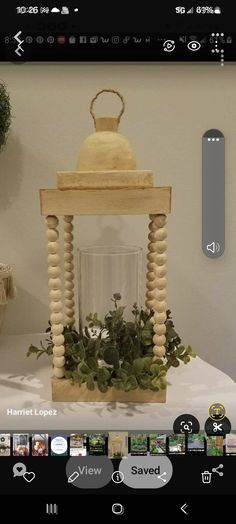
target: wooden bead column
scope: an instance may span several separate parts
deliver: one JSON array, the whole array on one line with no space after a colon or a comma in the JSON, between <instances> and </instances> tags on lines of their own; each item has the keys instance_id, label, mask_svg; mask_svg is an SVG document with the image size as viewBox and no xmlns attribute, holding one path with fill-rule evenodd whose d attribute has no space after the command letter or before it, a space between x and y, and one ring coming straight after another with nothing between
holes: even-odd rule
<instances>
[{"instance_id":1,"label":"wooden bead column","mask_svg":"<svg viewBox=\"0 0 236 524\"><path fill-rule=\"evenodd\" d=\"M65 326L73 326L75 323L75 314L74 305L75 307L74 298L74 275L73 271L74 267L73 260L73 225L72 223L73 219L73 215L65 215L64 218L64 286L65 308Z\"/></svg>"},{"instance_id":2,"label":"wooden bead column","mask_svg":"<svg viewBox=\"0 0 236 524\"><path fill-rule=\"evenodd\" d=\"M167 245L166 241L167 233L165 225L167 220L166 215L162 214L158 214L156 215L149 215L151 221L149 225L150 232L148 237L150 241L148 248L149 252L147 256L148 261L147 268L147 281L146 285L147 289L146 296L146 306L149 311L153 309L154 313L152 320L154 332L153 341L154 345L153 349L154 359L165 357L166 328L165 324L166 318L166 311L167 307L166 302L166 251Z\"/></svg>"},{"instance_id":3,"label":"wooden bead column","mask_svg":"<svg viewBox=\"0 0 236 524\"><path fill-rule=\"evenodd\" d=\"M63 330L64 330L63 322L62 303L62 294L61 290L62 284L60 277L61 272L60 265L59 247L58 240L59 234L57 229L58 225L58 220L56 216L46 216L48 248L48 263L50 306L51 314L50 319L53 338L53 357L54 373L55 377L60 378L64 377L65 373L65 359L64 354L65 354Z\"/></svg>"}]
</instances>

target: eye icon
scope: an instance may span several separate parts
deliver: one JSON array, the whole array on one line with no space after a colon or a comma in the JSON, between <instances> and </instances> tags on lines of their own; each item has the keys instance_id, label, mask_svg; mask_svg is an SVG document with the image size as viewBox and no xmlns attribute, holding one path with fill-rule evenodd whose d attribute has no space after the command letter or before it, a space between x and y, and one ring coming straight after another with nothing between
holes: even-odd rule
<instances>
[{"instance_id":1,"label":"eye icon","mask_svg":"<svg viewBox=\"0 0 236 524\"><path fill-rule=\"evenodd\" d=\"M197 51L201 48L201 44L197 41L193 41L195 40L192 41L187 44L188 49L191 51Z\"/></svg>"}]
</instances>

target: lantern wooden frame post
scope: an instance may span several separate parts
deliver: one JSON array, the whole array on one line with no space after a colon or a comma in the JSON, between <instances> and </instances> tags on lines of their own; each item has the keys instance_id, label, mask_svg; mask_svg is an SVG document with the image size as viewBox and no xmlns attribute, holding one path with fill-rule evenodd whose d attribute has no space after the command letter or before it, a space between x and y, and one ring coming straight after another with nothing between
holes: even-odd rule
<instances>
[{"instance_id":1,"label":"lantern wooden frame post","mask_svg":"<svg viewBox=\"0 0 236 524\"><path fill-rule=\"evenodd\" d=\"M58 218L54 215L48 215L46 218L47 231L48 263L50 306L51 313L50 317L52 333L53 347L53 357L54 375L58 378L63 378L65 375L65 358L64 337L63 332L64 328L63 323L63 315L62 311L63 307L62 300L62 294L61 290L62 284L60 277L61 271L60 266L59 245L58 241L59 237L58 224L59 223Z\"/></svg>"},{"instance_id":2,"label":"lantern wooden frame post","mask_svg":"<svg viewBox=\"0 0 236 524\"><path fill-rule=\"evenodd\" d=\"M158 392L146 390L135 390L128 392L120 391L110 387L107 393L102 393L97 389L93 391L89 391L84 383L81 387L72 384L65 378L65 354L63 330L64 325L74 326L75 321L74 298L73 231L73 216L88 215L150 215L148 252L146 306L149 311L154 310L153 320L154 327L153 346L154 360L165 356L166 284L166 220L171 208L171 187L153 187L153 176L151 172L135 170L135 181L134 186L130 186L130 172L105 172L99 174L100 180L89 173L78 172L58 173L58 185L61 189L40 189L41 215L46 216L48 247L48 267L49 279L51 319L53 338L53 357L54 375L52 382L53 400L62 401L100 401L165 402L166 392L162 390ZM64 223L64 299L62 299L62 282L60 278L59 236L58 219L62 215ZM66 312L63 319L63 304Z\"/></svg>"}]
</instances>

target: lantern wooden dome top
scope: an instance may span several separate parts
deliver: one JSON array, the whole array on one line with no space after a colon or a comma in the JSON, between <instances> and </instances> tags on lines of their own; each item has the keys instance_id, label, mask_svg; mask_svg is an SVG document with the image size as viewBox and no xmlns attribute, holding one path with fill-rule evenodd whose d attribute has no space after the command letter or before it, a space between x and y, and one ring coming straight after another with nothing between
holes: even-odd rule
<instances>
[{"instance_id":1,"label":"lantern wooden dome top","mask_svg":"<svg viewBox=\"0 0 236 524\"><path fill-rule=\"evenodd\" d=\"M109 89L103 89L92 99L90 107L90 112L93 118L96 131L87 137L82 144L80 150L77 162L76 169L78 171L121 170L136 170L136 162L132 148L129 142L125 136L118 132L120 120L125 108L124 100L121 94L117 91ZM99 95L105 92L110 92L116 94L120 99L122 103L122 108L117 118L111 117L102 117L96 118L94 111L94 104Z\"/></svg>"},{"instance_id":2,"label":"lantern wooden dome top","mask_svg":"<svg viewBox=\"0 0 236 524\"><path fill-rule=\"evenodd\" d=\"M151 170L143 170L137 169L134 155L128 140L121 134L117 132L121 117L125 109L125 105L123 97L119 92L112 89L103 89L96 94L90 105L90 112L94 121L96 131L85 139L80 149L76 169L72 171L57 171L57 189L44 189L40 191L41 209L42 215L89 215L144 214L169 213L171 202L171 187L154 187L154 177ZM104 92L116 94L122 102L122 107L117 117L96 117L94 111L94 104L99 95Z\"/></svg>"},{"instance_id":3,"label":"lantern wooden dome top","mask_svg":"<svg viewBox=\"0 0 236 524\"><path fill-rule=\"evenodd\" d=\"M59 190L80 189L94 189L111 188L115 189L124 188L142 188L153 187L154 183L153 175L150 170L143 170L137 169L136 162L133 150L127 138L118 131L121 117L125 109L125 103L123 97L119 92L112 89L103 89L97 93L90 103L90 112L94 121L95 131L84 140L80 147L75 171L57 172L57 186ZM122 102L122 106L118 117L96 117L94 111L94 104L98 97L103 93L112 93L118 96Z\"/></svg>"}]
</instances>

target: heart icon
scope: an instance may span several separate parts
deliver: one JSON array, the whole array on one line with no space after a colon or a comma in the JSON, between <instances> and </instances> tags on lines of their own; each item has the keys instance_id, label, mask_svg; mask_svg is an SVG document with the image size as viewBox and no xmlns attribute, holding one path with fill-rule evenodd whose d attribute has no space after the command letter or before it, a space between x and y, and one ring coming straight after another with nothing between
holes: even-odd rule
<instances>
[{"instance_id":1,"label":"heart icon","mask_svg":"<svg viewBox=\"0 0 236 524\"><path fill-rule=\"evenodd\" d=\"M17 466L19 467L15 466L16 471L19 473L21 473L24 469L23 465L21 466Z\"/></svg>"},{"instance_id":2,"label":"heart icon","mask_svg":"<svg viewBox=\"0 0 236 524\"><path fill-rule=\"evenodd\" d=\"M35 473L33 472L25 472L23 476L23 477L25 480L26 481L29 483L33 481L35 477Z\"/></svg>"}]
</instances>

